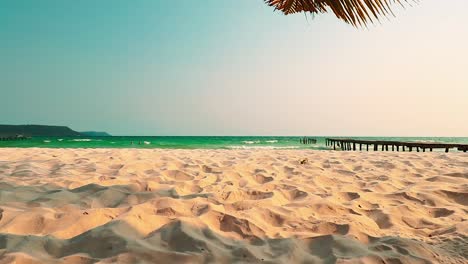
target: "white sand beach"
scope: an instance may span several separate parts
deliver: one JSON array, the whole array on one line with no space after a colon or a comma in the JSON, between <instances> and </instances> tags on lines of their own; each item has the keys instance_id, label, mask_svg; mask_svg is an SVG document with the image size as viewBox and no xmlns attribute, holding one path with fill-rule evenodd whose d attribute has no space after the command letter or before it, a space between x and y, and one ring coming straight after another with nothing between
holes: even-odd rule
<instances>
[{"instance_id":1,"label":"white sand beach","mask_svg":"<svg viewBox=\"0 0 468 264\"><path fill-rule=\"evenodd\" d=\"M461 153L340 152L299 150L186 150L88 149L12 149L0 149L0 263L286 263L466 263L468 259L468 155Z\"/></svg>"}]
</instances>

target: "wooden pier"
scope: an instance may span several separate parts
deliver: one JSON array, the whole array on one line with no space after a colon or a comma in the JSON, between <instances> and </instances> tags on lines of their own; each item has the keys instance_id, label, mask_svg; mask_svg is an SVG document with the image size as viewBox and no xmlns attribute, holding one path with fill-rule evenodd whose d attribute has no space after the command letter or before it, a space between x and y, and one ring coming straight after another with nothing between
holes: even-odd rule
<instances>
[{"instance_id":1,"label":"wooden pier","mask_svg":"<svg viewBox=\"0 0 468 264\"><path fill-rule=\"evenodd\" d=\"M313 138L304 137L300 139L300 143L303 144L316 144L317 142L317 140Z\"/></svg>"},{"instance_id":2,"label":"wooden pier","mask_svg":"<svg viewBox=\"0 0 468 264\"><path fill-rule=\"evenodd\" d=\"M355 150L364 151L362 150L369 151L369 149L376 151L407 151L411 152L414 150L418 152L423 151L421 152L431 151L431 152L435 149L442 149L446 151L444 152L449 152L450 149L456 149L459 151L468 152L468 144L435 143L425 142L413 142L391 141L363 140L340 138L326 138L326 146L333 147L334 151L335 149L340 148L345 151L357 151Z\"/></svg>"}]
</instances>

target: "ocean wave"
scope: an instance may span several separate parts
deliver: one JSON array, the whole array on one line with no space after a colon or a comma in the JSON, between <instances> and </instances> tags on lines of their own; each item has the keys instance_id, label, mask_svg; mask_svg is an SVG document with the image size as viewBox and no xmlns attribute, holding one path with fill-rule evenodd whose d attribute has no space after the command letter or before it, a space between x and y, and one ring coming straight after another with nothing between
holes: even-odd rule
<instances>
[{"instance_id":1,"label":"ocean wave","mask_svg":"<svg viewBox=\"0 0 468 264\"><path fill-rule=\"evenodd\" d=\"M231 149L297 149L300 147L296 146L239 146L233 145L235 146L227 146L224 148Z\"/></svg>"},{"instance_id":2,"label":"ocean wave","mask_svg":"<svg viewBox=\"0 0 468 264\"><path fill-rule=\"evenodd\" d=\"M269 143L276 143L279 141L277 140L267 140L264 142Z\"/></svg>"},{"instance_id":3,"label":"ocean wave","mask_svg":"<svg viewBox=\"0 0 468 264\"><path fill-rule=\"evenodd\" d=\"M93 141L100 142L104 140L101 139L73 139L69 141L80 142L88 142Z\"/></svg>"},{"instance_id":4,"label":"ocean wave","mask_svg":"<svg viewBox=\"0 0 468 264\"><path fill-rule=\"evenodd\" d=\"M241 141L245 144L257 144L261 142L257 140L258 141Z\"/></svg>"},{"instance_id":5,"label":"ocean wave","mask_svg":"<svg viewBox=\"0 0 468 264\"><path fill-rule=\"evenodd\" d=\"M148 145L152 143L148 141L144 141L144 144Z\"/></svg>"},{"instance_id":6,"label":"ocean wave","mask_svg":"<svg viewBox=\"0 0 468 264\"><path fill-rule=\"evenodd\" d=\"M424 143L437 143L437 141L433 140L415 140L411 142Z\"/></svg>"},{"instance_id":7,"label":"ocean wave","mask_svg":"<svg viewBox=\"0 0 468 264\"><path fill-rule=\"evenodd\" d=\"M63 139L58 139L59 142L63 141Z\"/></svg>"},{"instance_id":8,"label":"ocean wave","mask_svg":"<svg viewBox=\"0 0 468 264\"><path fill-rule=\"evenodd\" d=\"M52 141L48 140L45 140L42 142L46 143L50 143Z\"/></svg>"}]
</instances>

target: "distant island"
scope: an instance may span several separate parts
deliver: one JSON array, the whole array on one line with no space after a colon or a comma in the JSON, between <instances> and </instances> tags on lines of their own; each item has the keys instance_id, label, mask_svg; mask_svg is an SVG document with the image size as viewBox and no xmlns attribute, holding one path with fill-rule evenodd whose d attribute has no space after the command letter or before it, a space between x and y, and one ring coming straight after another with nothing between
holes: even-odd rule
<instances>
[{"instance_id":1,"label":"distant island","mask_svg":"<svg viewBox=\"0 0 468 264\"><path fill-rule=\"evenodd\" d=\"M63 137L72 136L70 137L91 136L111 136L105 132L96 132L92 131L88 132L78 132L73 130L66 126L60 126L38 125L0 125L0 137L14 137L18 136L31 137L37 136L39 137L44 136Z\"/></svg>"}]
</instances>

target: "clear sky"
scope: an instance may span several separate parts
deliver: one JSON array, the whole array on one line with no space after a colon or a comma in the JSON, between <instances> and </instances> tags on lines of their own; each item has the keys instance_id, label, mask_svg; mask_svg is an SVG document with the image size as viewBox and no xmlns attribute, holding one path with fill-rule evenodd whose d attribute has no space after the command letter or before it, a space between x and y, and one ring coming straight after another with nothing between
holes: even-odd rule
<instances>
[{"instance_id":1,"label":"clear sky","mask_svg":"<svg viewBox=\"0 0 468 264\"><path fill-rule=\"evenodd\" d=\"M206 0L202 1L114 0L2 0L0 4L0 124L44 124L67 125L76 130L104 130L116 135L307 135L388 136L468 136L468 0L420 0L418 4L404 10L396 8L397 16L367 29L356 29L327 14L306 19L303 14L285 16L265 5L262 0Z\"/></svg>"}]
</instances>

